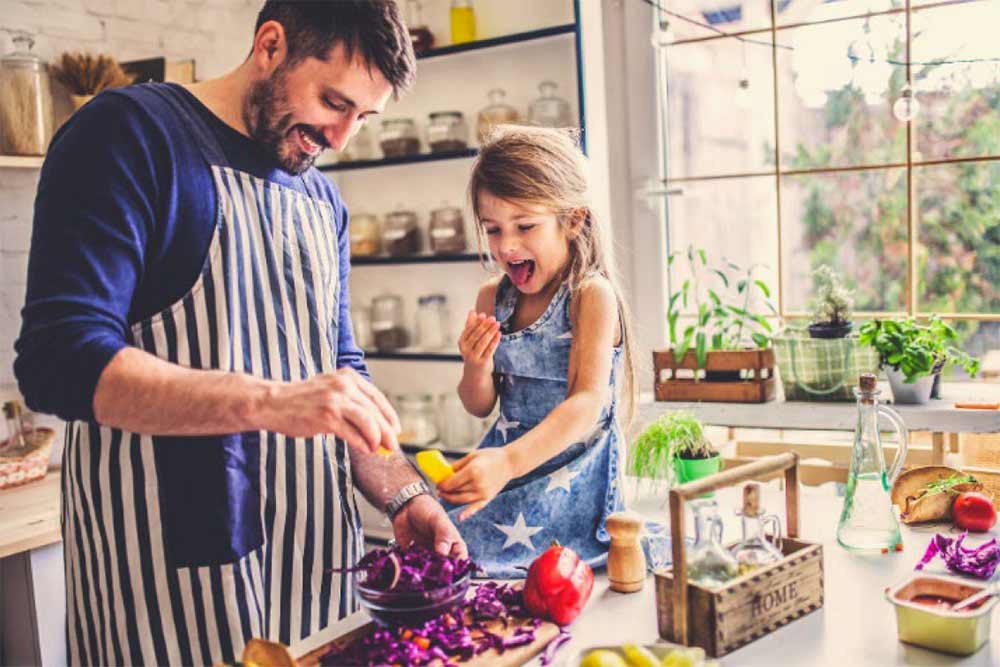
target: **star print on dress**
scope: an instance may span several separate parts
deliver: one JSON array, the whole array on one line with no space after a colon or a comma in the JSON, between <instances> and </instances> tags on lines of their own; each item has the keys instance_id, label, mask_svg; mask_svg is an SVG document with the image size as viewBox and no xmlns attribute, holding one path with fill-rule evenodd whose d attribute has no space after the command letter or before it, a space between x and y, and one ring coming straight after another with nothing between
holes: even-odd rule
<instances>
[{"instance_id":1,"label":"star print on dress","mask_svg":"<svg viewBox=\"0 0 1000 667\"><path fill-rule=\"evenodd\" d=\"M504 442L508 441L508 430L520 426L520 421L509 421L501 410L500 416L496 424L496 428L502 435Z\"/></svg>"},{"instance_id":2,"label":"star print on dress","mask_svg":"<svg viewBox=\"0 0 1000 667\"><path fill-rule=\"evenodd\" d=\"M571 491L571 480L580 474L579 472L571 472L568 466L566 466L557 470L548 476L550 480L545 491L547 493L561 488L569 492Z\"/></svg>"},{"instance_id":3,"label":"star print on dress","mask_svg":"<svg viewBox=\"0 0 1000 667\"><path fill-rule=\"evenodd\" d=\"M504 533L507 537L502 549L505 550L515 545L520 544L533 551L536 549L531 541L531 536L543 530L543 527L531 527L527 526L523 513L519 513L513 525L494 524L494 527Z\"/></svg>"},{"instance_id":4,"label":"star print on dress","mask_svg":"<svg viewBox=\"0 0 1000 667\"><path fill-rule=\"evenodd\" d=\"M573 335L572 330L569 330L556 337L558 339L573 339Z\"/></svg>"}]
</instances>

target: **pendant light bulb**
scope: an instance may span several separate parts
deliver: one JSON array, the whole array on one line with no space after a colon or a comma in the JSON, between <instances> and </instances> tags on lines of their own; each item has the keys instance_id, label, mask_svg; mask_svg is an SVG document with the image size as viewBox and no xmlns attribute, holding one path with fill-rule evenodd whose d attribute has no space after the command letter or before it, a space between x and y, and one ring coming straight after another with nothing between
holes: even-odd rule
<instances>
[{"instance_id":1,"label":"pendant light bulb","mask_svg":"<svg viewBox=\"0 0 1000 667\"><path fill-rule=\"evenodd\" d=\"M919 111L920 103L916 98L913 90L908 82L901 91L900 96L893 105L892 109L894 117L901 122L910 122L916 117Z\"/></svg>"}]
</instances>

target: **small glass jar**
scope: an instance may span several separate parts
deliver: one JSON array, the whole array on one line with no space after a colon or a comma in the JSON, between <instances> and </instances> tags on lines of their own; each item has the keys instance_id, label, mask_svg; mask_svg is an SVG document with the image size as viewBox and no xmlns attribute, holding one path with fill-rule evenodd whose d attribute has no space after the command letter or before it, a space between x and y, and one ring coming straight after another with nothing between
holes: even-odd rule
<instances>
[{"instance_id":1,"label":"small glass jar","mask_svg":"<svg viewBox=\"0 0 1000 667\"><path fill-rule=\"evenodd\" d=\"M373 335L374 347L381 352L393 352L409 345L409 335L404 325L403 301L400 296L393 294L384 294L374 298L372 305L371 326Z\"/></svg>"},{"instance_id":2,"label":"small glass jar","mask_svg":"<svg viewBox=\"0 0 1000 667\"><path fill-rule=\"evenodd\" d=\"M421 3L417 0L408 0L407 5L407 24L414 52L419 55L431 49L434 43L434 37L428 28L426 23L423 19Z\"/></svg>"},{"instance_id":3,"label":"small glass jar","mask_svg":"<svg viewBox=\"0 0 1000 667\"><path fill-rule=\"evenodd\" d=\"M555 95L557 84L547 80L539 84L540 97L533 101L529 107L528 119L532 124L544 127L564 128L573 126L574 123L569 103L564 99Z\"/></svg>"},{"instance_id":4,"label":"small glass jar","mask_svg":"<svg viewBox=\"0 0 1000 667\"><path fill-rule=\"evenodd\" d=\"M480 142L483 142L493 126L508 123L521 123L521 116L515 108L505 102L506 92L500 88L489 90L488 97L490 103L478 113L477 124L477 131Z\"/></svg>"},{"instance_id":5,"label":"small glass jar","mask_svg":"<svg viewBox=\"0 0 1000 667\"><path fill-rule=\"evenodd\" d=\"M453 391L440 396L438 406L438 424L441 442L444 447L450 450L468 450L473 448L479 431L479 420L475 418L466 411L459 397Z\"/></svg>"},{"instance_id":6,"label":"small glass jar","mask_svg":"<svg viewBox=\"0 0 1000 667\"><path fill-rule=\"evenodd\" d=\"M375 147L372 129L365 123L358 131L348 142L344 148L339 154L338 159L345 162L352 161L359 161L375 159Z\"/></svg>"},{"instance_id":7,"label":"small glass jar","mask_svg":"<svg viewBox=\"0 0 1000 667\"><path fill-rule=\"evenodd\" d=\"M351 308L350 313L353 330L355 344L363 351L372 349L374 345L371 314L371 309L364 306L356 305Z\"/></svg>"},{"instance_id":8,"label":"small glass jar","mask_svg":"<svg viewBox=\"0 0 1000 667\"><path fill-rule=\"evenodd\" d=\"M383 153L386 158L404 157L418 154L420 150L420 141L415 122L409 118L399 118L397 119L388 119L382 122L379 138L379 142Z\"/></svg>"},{"instance_id":9,"label":"small glass jar","mask_svg":"<svg viewBox=\"0 0 1000 667\"><path fill-rule=\"evenodd\" d=\"M441 350L452 346L450 334L450 320L446 297L441 294L430 294L418 298L418 306L416 318L416 332L417 344L422 348L429 351Z\"/></svg>"},{"instance_id":10,"label":"small glass jar","mask_svg":"<svg viewBox=\"0 0 1000 667\"><path fill-rule=\"evenodd\" d=\"M352 257L363 257L377 255L381 249L381 240L380 231L377 219L374 215L361 213L350 216L350 245Z\"/></svg>"},{"instance_id":11,"label":"small glass jar","mask_svg":"<svg viewBox=\"0 0 1000 667\"><path fill-rule=\"evenodd\" d=\"M398 438L401 443L420 446L426 446L438 440L438 431L435 416L433 395L422 393L400 395L398 401L401 430Z\"/></svg>"},{"instance_id":12,"label":"small glass jar","mask_svg":"<svg viewBox=\"0 0 1000 667\"><path fill-rule=\"evenodd\" d=\"M382 238L386 252L389 256L396 257L411 255L420 251L420 231L417 225L417 215L413 211L405 210L397 210L386 215Z\"/></svg>"},{"instance_id":13,"label":"small glass jar","mask_svg":"<svg viewBox=\"0 0 1000 667\"><path fill-rule=\"evenodd\" d=\"M458 111L441 111L430 113L427 129L427 140L432 153L452 152L464 150L468 147L468 127L462 113Z\"/></svg>"},{"instance_id":14,"label":"small glass jar","mask_svg":"<svg viewBox=\"0 0 1000 667\"><path fill-rule=\"evenodd\" d=\"M463 214L460 208L443 205L431 212L429 232L430 242L432 253L441 255L461 253L465 251L467 247Z\"/></svg>"},{"instance_id":15,"label":"small glass jar","mask_svg":"<svg viewBox=\"0 0 1000 667\"><path fill-rule=\"evenodd\" d=\"M695 519L695 543L688 547L688 557L687 570L690 581L709 588L720 587L739 574L738 562L722 544L723 524L717 513L717 501L709 499L698 499L690 503Z\"/></svg>"},{"instance_id":16,"label":"small glass jar","mask_svg":"<svg viewBox=\"0 0 1000 667\"><path fill-rule=\"evenodd\" d=\"M53 131L53 107L49 74L45 62L31 52L34 41L29 34L19 33L13 37L15 51L0 58L0 133L0 154L34 156L45 156Z\"/></svg>"}]
</instances>

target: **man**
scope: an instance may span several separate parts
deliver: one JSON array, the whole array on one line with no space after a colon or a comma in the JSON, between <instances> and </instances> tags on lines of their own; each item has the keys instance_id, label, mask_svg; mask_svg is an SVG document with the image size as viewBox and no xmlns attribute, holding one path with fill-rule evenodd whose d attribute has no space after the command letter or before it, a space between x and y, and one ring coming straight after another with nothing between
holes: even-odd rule
<instances>
[{"instance_id":1,"label":"man","mask_svg":"<svg viewBox=\"0 0 1000 667\"><path fill-rule=\"evenodd\" d=\"M363 549L354 486L391 515L397 540L464 556L465 546L451 522L397 449L398 419L385 397L370 383L349 323L347 211L337 189L310 165L324 146L340 150L363 123L412 83L415 67L409 37L392 0L342 0L326 2L267 2L259 15L251 54L241 66L218 79L190 86L150 84L104 93L72 117L54 141L43 169L37 197L24 320L14 368L29 406L69 419L63 470L63 527L67 592L67 635L71 664L207 664L238 659L248 637L259 636L290 643L312 634L356 609L348 574Z\"/></svg>"}]
</instances>

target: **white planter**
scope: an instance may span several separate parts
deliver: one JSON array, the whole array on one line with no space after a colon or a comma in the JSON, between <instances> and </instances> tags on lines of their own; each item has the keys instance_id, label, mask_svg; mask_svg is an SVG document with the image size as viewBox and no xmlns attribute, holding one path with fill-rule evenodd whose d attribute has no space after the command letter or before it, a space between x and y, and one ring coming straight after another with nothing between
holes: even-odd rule
<instances>
[{"instance_id":1,"label":"white planter","mask_svg":"<svg viewBox=\"0 0 1000 667\"><path fill-rule=\"evenodd\" d=\"M914 383L906 383L904 373L886 366L885 371L890 383L895 404L926 404L930 399L936 373L918 378Z\"/></svg>"}]
</instances>

